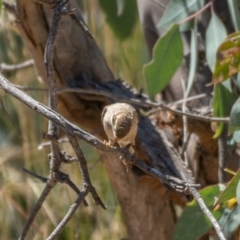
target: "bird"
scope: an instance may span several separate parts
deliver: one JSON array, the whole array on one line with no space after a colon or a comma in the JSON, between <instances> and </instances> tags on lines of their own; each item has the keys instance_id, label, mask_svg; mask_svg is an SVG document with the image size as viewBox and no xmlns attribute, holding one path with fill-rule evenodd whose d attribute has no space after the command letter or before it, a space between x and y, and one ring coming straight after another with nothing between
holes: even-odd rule
<instances>
[{"instance_id":1,"label":"bird","mask_svg":"<svg viewBox=\"0 0 240 240\"><path fill-rule=\"evenodd\" d=\"M108 138L108 142L104 141L107 146L114 146L118 144L120 148L129 146L129 152L135 156L135 148L134 150L135 143L135 139L137 134L138 128L138 122L139 120L137 111L130 105L125 103L115 103L105 107L102 112L101 118L104 130ZM123 163L126 165L128 164Z\"/></svg>"}]
</instances>

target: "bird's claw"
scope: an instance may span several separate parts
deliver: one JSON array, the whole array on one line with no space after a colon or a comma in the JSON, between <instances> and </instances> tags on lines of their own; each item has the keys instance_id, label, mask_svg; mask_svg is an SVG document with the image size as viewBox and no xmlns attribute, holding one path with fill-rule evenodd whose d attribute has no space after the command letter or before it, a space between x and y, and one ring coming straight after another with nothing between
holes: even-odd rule
<instances>
[{"instance_id":1,"label":"bird's claw","mask_svg":"<svg viewBox=\"0 0 240 240\"><path fill-rule=\"evenodd\" d=\"M132 167L134 164L136 160L136 156L135 152L134 152L131 159L129 160L126 159L125 155L121 156L120 155L120 159L125 166L127 171L127 172L131 172L132 168ZM129 144L126 148L128 149L130 145Z\"/></svg>"}]
</instances>

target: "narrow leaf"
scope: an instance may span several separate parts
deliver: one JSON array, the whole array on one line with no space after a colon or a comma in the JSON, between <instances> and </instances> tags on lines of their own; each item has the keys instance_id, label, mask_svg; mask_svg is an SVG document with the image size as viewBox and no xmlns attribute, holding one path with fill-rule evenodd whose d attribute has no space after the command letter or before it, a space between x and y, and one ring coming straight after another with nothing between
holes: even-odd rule
<instances>
[{"instance_id":1,"label":"narrow leaf","mask_svg":"<svg viewBox=\"0 0 240 240\"><path fill-rule=\"evenodd\" d=\"M106 21L109 25L113 31L116 36L121 40L123 40L127 38L131 33L134 26L137 20L138 15L136 1L134 0L98 0L101 7L106 15Z\"/></svg>"},{"instance_id":2,"label":"narrow leaf","mask_svg":"<svg viewBox=\"0 0 240 240\"><path fill-rule=\"evenodd\" d=\"M224 236L228 238L234 233L239 226L240 224L240 208L238 205L233 209L232 210L226 208L223 213L221 219L220 218L219 223L222 228Z\"/></svg>"},{"instance_id":3,"label":"narrow leaf","mask_svg":"<svg viewBox=\"0 0 240 240\"><path fill-rule=\"evenodd\" d=\"M230 117L230 131L231 133L235 131L235 130L239 130L240 128L240 98L238 98L238 99L234 104L231 110Z\"/></svg>"},{"instance_id":4,"label":"narrow leaf","mask_svg":"<svg viewBox=\"0 0 240 240\"><path fill-rule=\"evenodd\" d=\"M144 76L147 84L149 95L152 97L157 93L164 89L170 81L175 72L181 63L183 58L183 46L182 41L178 27L178 25L173 25L157 42L154 47L153 52L153 60L149 63L144 66Z\"/></svg>"},{"instance_id":5,"label":"narrow leaf","mask_svg":"<svg viewBox=\"0 0 240 240\"><path fill-rule=\"evenodd\" d=\"M208 219L200 208L195 199L190 203L188 203L183 212L177 223L176 227L175 227L172 240L188 240L197 239L199 238L212 228L212 225ZM209 210L211 210L213 206L214 197L218 195L220 192L219 187L217 185L213 186L207 187L201 190L200 193ZM217 221L221 216L222 211L223 213L223 208L221 208L217 211L212 212Z\"/></svg>"},{"instance_id":6,"label":"narrow leaf","mask_svg":"<svg viewBox=\"0 0 240 240\"><path fill-rule=\"evenodd\" d=\"M218 47L217 52L217 58L213 74L213 83L218 83L223 81L227 79L231 76L239 72L240 70L240 32L236 32L234 33L229 35L222 44Z\"/></svg>"},{"instance_id":7,"label":"narrow leaf","mask_svg":"<svg viewBox=\"0 0 240 240\"><path fill-rule=\"evenodd\" d=\"M235 31L240 31L240 15L238 7L239 2L238 4L237 0L227 0L228 5L231 18L232 21L235 29Z\"/></svg>"},{"instance_id":8,"label":"narrow leaf","mask_svg":"<svg viewBox=\"0 0 240 240\"><path fill-rule=\"evenodd\" d=\"M123 12L124 10L125 0L116 0L117 4L117 10L118 8L117 12L117 16L120 16Z\"/></svg>"},{"instance_id":9,"label":"narrow leaf","mask_svg":"<svg viewBox=\"0 0 240 240\"><path fill-rule=\"evenodd\" d=\"M235 102L237 98L236 94L231 93L223 84L217 84L214 89L213 104L213 113L214 117L225 117L229 116L230 112L234 102ZM224 123L218 123L218 126L214 136L212 137L214 138L218 138L221 134L223 129Z\"/></svg>"},{"instance_id":10,"label":"narrow leaf","mask_svg":"<svg viewBox=\"0 0 240 240\"><path fill-rule=\"evenodd\" d=\"M219 46L227 36L227 32L225 27L222 22L215 13L213 13L207 29L206 32L206 55L209 66L212 71L214 70L214 68L216 61L216 55L217 49Z\"/></svg>"},{"instance_id":11,"label":"narrow leaf","mask_svg":"<svg viewBox=\"0 0 240 240\"><path fill-rule=\"evenodd\" d=\"M240 181L238 181L236 193L237 200L239 207L240 205Z\"/></svg>"},{"instance_id":12,"label":"narrow leaf","mask_svg":"<svg viewBox=\"0 0 240 240\"><path fill-rule=\"evenodd\" d=\"M222 193L218 196L218 200L216 201L214 205L216 206L217 205L225 202L232 198L236 197L236 191L238 183L240 179L240 170L238 170L238 172L236 174L231 180L228 184L227 186Z\"/></svg>"},{"instance_id":13,"label":"narrow leaf","mask_svg":"<svg viewBox=\"0 0 240 240\"><path fill-rule=\"evenodd\" d=\"M197 43L197 24L195 24L195 26L193 30L191 30L191 43L190 50L191 48L190 55L190 67L186 90L185 97L189 97L188 96L192 88L194 81L196 71L197 67L198 50Z\"/></svg>"},{"instance_id":14,"label":"narrow leaf","mask_svg":"<svg viewBox=\"0 0 240 240\"><path fill-rule=\"evenodd\" d=\"M179 23L190 15L196 12L203 7L205 1L201 0L171 0L165 11L163 16L160 21L158 25L158 27L165 29L165 30L169 28L172 24L177 23ZM191 26L190 22L187 23L181 26L181 30L184 31L188 30Z\"/></svg>"}]
</instances>

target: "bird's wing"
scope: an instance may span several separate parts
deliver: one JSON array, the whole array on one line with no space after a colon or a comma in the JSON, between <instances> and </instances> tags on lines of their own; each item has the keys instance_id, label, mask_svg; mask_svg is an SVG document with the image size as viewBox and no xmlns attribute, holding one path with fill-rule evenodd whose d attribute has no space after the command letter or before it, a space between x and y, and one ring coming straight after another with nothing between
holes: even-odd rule
<instances>
[{"instance_id":1,"label":"bird's wing","mask_svg":"<svg viewBox=\"0 0 240 240\"><path fill-rule=\"evenodd\" d=\"M105 107L102 112L101 116L101 120L103 124L103 119L107 111L107 107Z\"/></svg>"}]
</instances>

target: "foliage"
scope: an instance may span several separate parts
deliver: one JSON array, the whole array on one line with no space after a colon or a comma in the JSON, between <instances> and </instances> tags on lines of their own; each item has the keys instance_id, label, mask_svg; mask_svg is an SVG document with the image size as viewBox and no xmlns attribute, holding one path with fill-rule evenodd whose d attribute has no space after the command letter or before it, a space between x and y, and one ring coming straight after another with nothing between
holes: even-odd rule
<instances>
[{"instance_id":1,"label":"foliage","mask_svg":"<svg viewBox=\"0 0 240 240\"><path fill-rule=\"evenodd\" d=\"M188 203L183 212L177 223L173 236L172 240L183 240L181 239L188 240L197 239L204 235L204 234L212 228L211 224L209 220L200 208L196 200L191 201L193 202ZM215 185L217 186L210 186L205 188L200 191L201 196L202 196L204 201L209 209L213 209L214 197L218 195L220 191L219 186ZM221 216L224 209L222 208L221 208L217 210L219 211L212 211L213 214L217 221Z\"/></svg>"},{"instance_id":2,"label":"foliage","mask_svg":"<svg viewBox=\"0 0 240 240\"><path fill-rule=\"evenodd\" d=\"M232 22L236 32L229 35L225 25L221 18L216 14L213 2L207 4L211 9L211 16L204 34L205 38L206 54L207 63L213 74L212 82L214 85L214 92L212 101L213 111L213 116L218 117L230 117L230 132L235 142L239 142L239 134L236 130L240 130L240 102L238 98L239 92L239 74L237 74L240 70L240 41L239 28L240 24L239 5L239 1L234 1L228 0L228 6ZM198 59L197 52L198 44L198 23L206 9L203 1L178 1L172 0L167 7L158 25L157 26L166 30L165 34L158 40L153 50L153 61L144 66L144 73L150 96L153 96L164 89L170 81L180 63L180 51L182 54L182 48L181 39L178 35L174 36L175 43L171 37L181 31L191 30L190 60L188 81L186 88L185 97L188 95L193 85L196 72L196 67ZM228 185L219 197L218 202L224 204L221 211L217 217L222 225L225 235L230 236L240 224L239 220L233 223L231 219L237 215L240 207L235 204L240 195L240 191L237 187L239 180L237 174ZM201 212L194 203L188 204L178 222L175 230L173 239L181 239L180 236L184 239L196 239L204 234L210 229L210 225L201 217L196 217L197 214ZM204 199L210 203L219 194L214 190L220 191L216 185L208 188L202 192ZM215 123L216 125L214 138L220 138L223 130L224 123ZM224 198L224 196L230 192L230 196ZM232 209L228 208L232 203ZM173 64L174 60L178 64ZM166 70L167 74L163 71Z\"/></svg>"},{"instance_id":3,"label":"foliage","mask_svg":"<svg viewBox=\"0 0 240 240\"><path fill-rule=\"evenodd\" d=\"M37 147L41 142L41 132L46 129L46 122L39 116L0 92L1 103L0 108L0 148L1 152L0 163L0 178L4 185L1 189L0 206L0 223L5 232L0 232L0 238L16 239L19 234L31 209L43 185L18 171L20 167L25 166L32 170L40 170L46 175L48 174L47 157L48 150L38 151ZM105 15L101 13L94 23L88 22L92 26L92 30L113 71L123 79L131 79L132 83L139 88L144 88L140 68L147 60L146 51L137 17L136 0L99 0L99 6L95 7L88 3L88 10L87 15L101 8ZM202 15L197 12L204 7L204 0L171 0L158 26L166 30L165 34L157 41L153 51L153 60L144 66L143 70L148 92L151 97L165 88L182 62L183 56L183 46L181 33L187 30L191 31L190 60L188 82L186 88L186 96L189 94L194 83L198 58L198 22ZM230 117L230 132L236 135L240 127L240 100L236 98L240 90L239 78L237 74L240 70L240 22L239 11L236 10L239 5L239 1L228 0L231 19L235 28L236 32L229 35L223 22L212 6L210 19L205 35L206 57L207 63L213 74L214 93L213 98L213 112L216 117ZM87 209L81 208L81 214L74 216L78 224L68 225L61 236L65 239L73 239L77 236L82 239L118 239L125 236L126 231L123 226L121 212L103 168L101 164L95 164L99 157L94 149L84 146L84 152L89 160L88 166L92 166L91 178L105 200L111 215L106 216L101 212L94 212L91 206ZM215 204L221 204L221 208L213 213L221 224L227 236L231 235L239 225L240 221L231 221L240 212L240 189L239 171L220 194L219 186L210 186L201 191L203 198L210 208L213 204L214 197L219 197ZM75 198L75 194L60 186L55 191L54 196L50 196L39 216L30 237L36 236L40 239L46 239L45 235L64 215ZM178 221L174 234L174 239L195 239L205 234L212 227L204 216L197 204L193 201L187 205ZM19 36L5 19L5 27L9 32L0 31L0 60L9 63L19 62L30 57ZM32 69L14 74L14 83L24 85L39 86ZM30 93L41 102L46 102L46 96L42 93ZM214 137L217 138L221 136L223 126L221 122L217 127ZM50 209L53 205L59 209L56 217ZM77 183L79 174L73 166L70 171L74 172ZM56 202L55 196L66 200ZM191 14L197 14L187 21L186 20ZM109 32L108 25L112 30L115 36ZM25 116L29 116L33 121L29 121ZM44 220L49 216L50 222ZM233 83L237 83L235 87L231 87ZM235 137L235 141L239 141L239 137ZM13 73L8 75L11 80ZM7 110L8 114L4 111L4 105ZM234 199L234 204L229 204ZM102 20L106 17L106 23ZM31 125L32 131L28 131Z\"/></svg>"},{"instance_id":4,"label":"foliage","mask_svg":"<svg viewBox=\"0 0 240 240\"><path fill-rule=\"evenodd\" d=\"M134 0L99 0L100 5L106 15L106 21L109 25L117 37L121 40L125 40L132 32L133 28L136 23L137 17L137 10L136 1Z\"/></svg>"},{"instance_id":5,"label":"foliage","mask_svg":"<svg viewBox=\"0 0 240 240\"><path fill-rule=\"evenodd\" d=\"M179 23L187 17L193 13L196 12L203 7L204 1L202 0L171 0L165 12L158 25L158 27L165 29L169 29L170 25L174 23ZM180 26L180 29L185 31L189 29L191 25L188 21L187 23Z\"/></svg>"},{"instance_id":6,"label":"foliage","mask_svg":"<svg viewBox=\"0 0 240 240\"><path fill-rule=\"evenodd\" d=\"M148 90L149 95L152 97L157 93L165 88L169 82L174 73L181 63L183 56L183 47L181 37L178 29L178 25L173 25L158 41L155 46L153 52L153 60L148 64L144 65L144 74Z\"/></svg>"}]
</instances>

